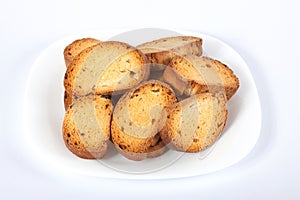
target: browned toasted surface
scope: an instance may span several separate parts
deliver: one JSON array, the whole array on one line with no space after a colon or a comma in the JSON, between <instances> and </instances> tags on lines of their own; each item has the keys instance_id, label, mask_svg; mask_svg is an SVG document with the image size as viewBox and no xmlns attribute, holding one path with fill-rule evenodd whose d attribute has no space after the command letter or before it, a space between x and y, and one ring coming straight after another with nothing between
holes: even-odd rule
<instances>
[{"instance_id":1,"label":"browned toasted surface","mask_svg":"<svg viewBox=\"0 0 300 200\"><path fill-rule=\"evenodd\" d=\"M162 155L167 150L166 145L170 148L180 151L189 152L198 152L204 150L216 142L225 126L227 118L226 102L236 93L239 87L239 80L232 70L226 65L217 60L206 57L200 57L202 53L202 39L191 36L176 36L156 40L139 45L135 48L125 43L114 41L102 42L92 38L84 38L73 42L64 49L64 56L67 69L64 79L65 92L64 101L66 112L63 123L62 131L65 144L70 151L79 157L87 159L99 159L106 155L107 143L110 138L118 151L126 158L137 161ZM177 99L172 87L180 95ZM113 102L116 107L113 111Z\"/></svg>"},{"instance_id":2,"label":"browned toasted surface","mask_svg":"<svg viewBox=\"0 0 300 200\"><path fill-rule=\"evenodd\" d=\"M202 39L197 37L191 36L177 36L173 37L169 37L163 38L149 42L144 43L137 46L137 48L141 50L147 57L150 63L162 64L160 65L152 65L152 69L156 71L163 70L166 64L167 65L168 65L172 58L176 55L193 55L200 56L202 53Z\"/></svg>"},{"instance_id":3,"label":"browned toasted surface","mask_svg":"<svg viewBox=\"0 0 300 200\"><path fill-rule=\"evenodd\" d=\"M160 145L160 137L159 132L164 122L162 115L163 108L168 105L172 104L177 101L176 97L172 89L167 85L158 81L148 81L133 89L123 95L118 102L115 108L112 121L111 129L112 139L115 145L122 150L124 156L126 156L126 152L133 153L131 154L137 153L137 157L140 159L144 159L148 153L153 152L150 155L154 156L159 155L165 151L160 148L156 149L155 146ZM132 159L135 157L133 156L127 156L127 158Z\"/></svg>"},{"instance_id":4,"label":"browned toasted surface","mask_svg":"<svg viewBox=\"0 0 300 200\"><path fill-rule=\"evenodd\" d=\"M70 63L74 60L76 56L84 50L90 47L100 43L102 41L92 38L83 38L74 41L67 46L64 50L64 56L66 67L68 67Z\"/></svg>"},{"instance_id":5,"label":"browned toasted surface","mask_svg":"<svg viewBox=\"0 0 300 200\"><path fill-rule=\"evenodd\" d=\"M65 115L62 129L63 133L63 138L67 147L71 152L80 157L90 159L97 158L101 158L105 155L107 148L107 142L110 136L110 125L112 110L112 105L110 99L105 98L100 96L89 96L77 100L70 106L68 108Z\"/></svg>"},{"instance_id":6,"label":"browned toasted surface","mask_svg":"<svg viewBox=\"0 0 300 200\"><path fill-rule=\"evenodd\" d=\"M166 107L165 112L166 118L166 122L161 132L161 137L164 143L170 147L180 151L191 152L198 152L203 150L212 145L217 140L226 123L227 113L225 95L221 94L202 93L191 97L173 105Z\"/></svg>"},{"instance_id":7,"label":"browned toasted surface","mask_svg":"<svg viewBox=\"0 0 300 200\"><path fill-rule=\"evenodd\" d=\"M170 74L174 72L165 70L164 77L165 81L167 82L182 93L183 90L186 95L192 95L201 93L206 92L216 92L225 91L226 93L227 99L230 99L235 93L239 87L239 81L237 77L229 67L219 61L207 57L185 56L177 56L172 59L169 65L177 74L177 76L170 76ZM181 88L183 84L187 84L185 88Z\"/></svg>"},{"instance_id":8,"label":"browned toasted surface","mask_svg":"<svg viewBox=\"0 0 300 200\"><path fill-rule=\"evenodd\" d=\"M155 146L151 146L147 151L148 152L143 153L129 152L125 150L121 149L122 148L118 145L115 145L115 147L118 151L120 153L125 157L131 160L138 161L145 160L143 159L150 158L154 158L159 156L163 154L166 150L166 148L163 142L161 141L159 141Z\"/></svg>"},{"instance_id":9,"label":"browned toasted surface","mask_svg":"<svg viewBox=\"0 0 300 200\"><path fill-rule=\"evenodd\" d=\"M81 66L82 66L85 61L90 53L96 46L92 46L82 51L74 60L68 67L64 77L64 85L65 89L68 94L73 94L74 82L79 71ZM82 96L84 96L83 94Z\"/></svg>"},{"instance_id":10,"label":"browned toasted surface","mask_svg":"<svg viewBox=\"0 0 300 200\"><path fill-rule=\"evenodd\" d=\"M72 103L72 94L68 94L65 90L64 95L64 105L66 111L68 108Z\"/></svg>"},{"instance_id":11,"label":"browned toasted surface","mask_svg":"<svg viewBox=\"0 0 300 200\"><path fill-rule=\"evenodd\" d=\"M130 88L143 81L149 76L149 68L145 56L138 50L124 43L118 42L111 41L107 42L103 42L82 51L69 66L65 75L64 84L66 90L69 94L73 93L73 96L84 96L92 93L101 94L107 94L120 91L123 91Z\"/></svg>"}]
</instances>

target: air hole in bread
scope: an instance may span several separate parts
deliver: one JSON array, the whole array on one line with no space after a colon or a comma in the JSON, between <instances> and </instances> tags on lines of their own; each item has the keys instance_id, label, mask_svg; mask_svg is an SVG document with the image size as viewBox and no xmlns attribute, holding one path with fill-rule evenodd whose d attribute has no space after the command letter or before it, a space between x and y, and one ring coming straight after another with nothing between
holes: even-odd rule
<instances>
[{"instance_id":1,"label":"air hole in bread","mask_svg":"<svg viewBox=\"0 0 300 200\"><path fill-rule=\"evenodd\" d=\"M220 123L216 126L218 126L218 128L222 125L224 124L222 123Z\"/></svg>"},{"instance_id":2,"label":"air hole in bread","mask_svg":"<svg viewBox=\"0 0 300 200\"><path fill-rule=\"evenodd\" d=\"M157 93L160 92L160 89L153 89L152 91L153 93Z\"/></svg>"},{"instance_id":3,"label":"air hole in bread","mask_svg":"<svg viewBox=\"0 0 300 200\"><path fill-rule=\"evenodd\" d=\"M111 99L111 95L101 95L101 97L107 99Z\"/></svg>"},{"instance_id":4,"label":"air hole in bread","mask_svg":"<svg viewBox=\"0 0 300 200\"><path fill-rule=\"evenodd\" d=\"M138 79L138 76L135 72L131 71L130 70L130 74L129 74L131 78Z\"/></svg>"},{"instance_id":5,"label":"air hole in bread","mask_svg":"<svg viewBox=\"0 0 300 200\"><path fill-rule=\"evenodd\" d=\"M126 148L126 146L121 144L118 146L123 150L127 149Z\"/></svg>"},{"instance_id":6,"label":"air hole in bread","mask_svg":"<svg viewBox=\"0 0 300 200\"><path fill-rule=\"evenodd\" d=\"M157 134L156 136L155 134L154 141L153 140L151 144L150 147L154 147L155 146L161 141L162 141L162 140L159 134Z\"/></svg>"},{"instance_id":7,"label":"air hole in bread","mask_svg":"<svg viewBox=\"0 0 300 200\"><path fill-rule=\"evenodd\" d=\"M78 143L76 142L73 144L78 145Z\"/></svg>"},{"instance_id":8,"label":"air hole in bread","mask_svg":"<svg viewBox=\"0 0 300 200\"><path fill-rule=\"evenodd\" d=\"M173 94L171 93L173 92L169 91L166 93L170 96Z\"/></svg>"},{"instance_id":9,"label":"air hole in bread","mask_svg":"<svg viewBox=\"0 0 300 200\"><path fill-rule=\"evenodd\" d=\"M81 136L84 136L86 134L84 133L80 133Z\"/></svg>"},{"instance_id":10,"label":"air hole in bread","mask_svg":"<svg viewBox=\"0 0 300 200\"><path fill-rule=\"evenodd\" d=\"M154 124L156 120L154 119L151 120L152 126Z\"/></svg>"},{"instance_id":11,"label":"air hole in bread","mask_svg":"<svg viewBox=\"0 0 300 200\"><path fill-rule=\"evenodd\" d=\"M67 137L71 137L70 132L69 134L68 132Z\"/></svg>"},{"instance_id":12,"label":"air hole in bread","mask_svg":"<svg viewBox=\"0 0 300 200\"><path fill-rule=\"evenodd\" d=\"M193 103L188 107L192 108L196 108L197 104L195 103Z\"/></svg>"},{"instance_id":13,"label":"air hole in bread","mask_svg":"<svg viewBox=\"0 0 300 200\"><path fill-rule=\"evenodd\" d=\"M195 143L197 143L199 140L196 138L194 138L193 141Z\"/></svg>"},{"instance_id":14,"label":"air hole in bread","mask_svg":"<svg viewBox=\"0 0 300 200\"><path fill-rule=\"evenodd\" d=\"M140 92L140 89L136 89L135 92L136 93Z\"/></svg>"}]
</instances>

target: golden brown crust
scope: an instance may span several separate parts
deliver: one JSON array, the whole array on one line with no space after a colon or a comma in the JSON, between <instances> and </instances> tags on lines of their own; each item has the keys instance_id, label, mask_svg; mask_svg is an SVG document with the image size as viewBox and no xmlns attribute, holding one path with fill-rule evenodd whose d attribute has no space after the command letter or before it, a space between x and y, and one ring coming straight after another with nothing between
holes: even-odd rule
<instances>
[{"instance_id":1,"label":"golden brown crust","mask_svg":"<svg viewBox=\"0 0 300 200\"><path fill-rule=\"evenodd\" d=\"M120 147L122 149L126 149L127 152L140 153L148 152L148 150L151 145L151 143L155 142L155 136L150 137L146 138L141 138L135 137L122 131L123 128L122 127L120 128L116 122L114 121L116 120L112 120L111 125L112 139L115 145Z\"/></svg>"},{"instance_id":2,"label":"golden brown crust","mask_svg":"<svg viewBox=\"0 0 300 200\"><path fill-rule=\"evenodd\" d=\"M219 61L214 59L208 58L209 59L213 60L213 61L218 67L218 69L222 69L222 70L226 71L226 75L230 77L230 78L233 83L234 84L229 85L225 87L226 95L228 100L235 94L238 89L240 85L239 79L238 78L234 73L232 69L231 69L225 64Z\"/></svg>"},{"instance_id":3,"label":"golden brown crust","mask_svg":"<svg viewBox=\"0 0 300 200\"><path fill-rule=\"evenodd\" d=\"M165 144L161 141L156 145L154 146L149 148L146 153L141 153L129 152L125 150L121 149L119 145L115 145L115 147L119 153L120 153L125 157L128 159L136 161L140 161L145 159L148 158L154 158L160 156L165 153L166 149Z\"/></svg>"},{"instance_id":4,"label":"golden brown crust","mask_svg":"<svg viewBox=\"0 0 300 200\"><path fill-rule=\"evenodd\" d=\"M80 68L80 67L88 56L89 54L96 46L92 46L82 51L73 61L68 67L64 77L64 85L65 89L68 94L73 94L74 88L74 81L78 72Z\"/></svg>"},{"instance_id":5,"label":"golden brown crust","mask_svg":"<svg viewBox=\"0 0 300 200\"><path fill-rule=\"evenodd\" d=\"M82 52L84 50L90 47L98 44L102 42L101 41L93 38L83 38L74 41L67 46L64 50L64 56L66 67L68 67L70 63L74 60L76 56Z\"/></svg>"},{"instance_id":6,"label":"golden brown crust","mask_svg":"<svg viewBox=\"0 0 300 200\"><path fill-rule=\"evenodd\" d=\"M72 103L72 95L68 94L66 90L64 93L64 106L66 111L68 108Z\"/></svg>"},{"instance_id":7,"label":"golden brown crust","mask_svg":"<svg viewBox=\"0 0 300 200\"><path fill-rule=\"evenodd\" d=\"M86 150L76 148L72 145L70 145L66 142L67 140L68 139L64 140L66 146L72 153L81 158L86 159L100 159L104 157L107 151L107 144L105 144L103 145L103 149L102 151L94 152L90 152Z\"/></svg>"}]
</instances>

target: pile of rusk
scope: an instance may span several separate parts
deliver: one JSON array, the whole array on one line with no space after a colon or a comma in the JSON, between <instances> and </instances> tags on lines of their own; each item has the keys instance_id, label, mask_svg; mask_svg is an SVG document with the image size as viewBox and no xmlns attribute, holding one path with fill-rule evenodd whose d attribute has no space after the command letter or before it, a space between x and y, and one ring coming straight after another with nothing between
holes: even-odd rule
<instances>
[{"instance_id":1,"label":"pile of rusk","mask_svg":"<svg viewBox=\"0 0 300 200\"><path fill-rule=\"evenodd\" d=\"M86 38L74 41L65 48L64 57L67 68L64 79L65 93L64 99L66 111L63 123L63 139L68 149L77 156L88 159L99 159L104 157L108 149L108 142L112 142L117 150L128 159L136 161L160 156L168 149L186 152L199 152L209 147L217 140L225 126L227 118L227 110L226 105L228 101L235 93L239 87L239 81L231 69L221 62L214 59L202 56L202 39L191 36L178 36L160 39L142 44L135 47L116 41L101 41L91 38Z\"/></svg>"}]
</instances>

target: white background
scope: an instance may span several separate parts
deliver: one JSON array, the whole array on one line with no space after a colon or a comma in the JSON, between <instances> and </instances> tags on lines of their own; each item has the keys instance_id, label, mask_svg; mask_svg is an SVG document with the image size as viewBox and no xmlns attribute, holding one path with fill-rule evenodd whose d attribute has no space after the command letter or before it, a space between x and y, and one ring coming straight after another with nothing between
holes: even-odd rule
<instances>
[{"instance_id":1,"label":"white background","mask_svg":"<svg viewBox=\"0 0 300 200\"><path fill-rule=\"evenodd\" d=\"M26 0L28 1L0 0L0 89L1 93L0 104L0 199L100 199L134 199L138 197L144 199L162 198L179 199L300 199L300 132L298 126L300 122L299 68L300 46L300 3L290 0L280 1L276 0L270 1L236 1L232 0L222 1L165 1L161 0L141 1L62 1L56 0L48 1ZM224 41L238 51L248 64L256 82L261 102L263 119L261 133L258 143L248 156L237 164L221 171L203 176L175 180L151 181L116 180L87 177L71 174L58 174L47 168L41 169L29 160L19 138L22 133L21 121L22 111L22 102L27 79L33 62L48 45L65 36L76 33L107 28L176 28L207 33Z\"/></svg>"}]
</instances>

